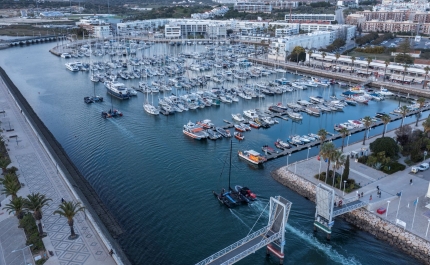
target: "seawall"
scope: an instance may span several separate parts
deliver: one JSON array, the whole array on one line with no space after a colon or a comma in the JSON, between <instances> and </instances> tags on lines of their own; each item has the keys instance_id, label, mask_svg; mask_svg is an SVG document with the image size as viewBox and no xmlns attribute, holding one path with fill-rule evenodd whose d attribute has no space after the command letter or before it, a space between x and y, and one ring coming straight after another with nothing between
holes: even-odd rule
<instances>
[{"instance_id":1,"label":"seawall","mask_svg":"<svg viewBox=\"0 0 430 265\"><path fill-rule=\"evenodd\" d=\"M50 157L57 166L57 168L74 194L82 201L85 206L91 221L108 249L112 249L116 255L120 258L118 264L131 264L125 254L116 240L123 232L121 227L109 210L103 203L98 195L91 185L79 171L70 159L65 151L60 144L40 119L15 85L6 73L2 67L0 67L0 77L4 82L21 110L26 119L31 126Z\"/></svg>"},{"instance_id":2,"label":"seawall","mask_svg":"<svg viewBox=\"0 0 430 265\"><path fill-rule=\"evenodd\" d=\"M350 223L367 232L373 235L377 238L385 241L401 250L407 254L426 264L430 264L430 242L425 240L386 221L364 209L360 209L347 213L340 216ZM286 167L281 167L271 173L272 177L277 181L283 185L305 197L314 202L316 197L316 185L308 180L302 178L287 170Z\"/></svg>"}]
</instances>

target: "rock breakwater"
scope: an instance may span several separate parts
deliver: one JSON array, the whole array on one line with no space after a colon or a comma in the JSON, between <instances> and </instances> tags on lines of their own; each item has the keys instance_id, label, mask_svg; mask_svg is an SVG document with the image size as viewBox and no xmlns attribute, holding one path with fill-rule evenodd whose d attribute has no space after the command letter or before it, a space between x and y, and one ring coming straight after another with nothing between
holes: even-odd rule
<instances>
[{"instance_id":1,"label":"rock breakwater","mask_svg":"<svg viewBox=\"0 0 430 265\"><path fill-rule=\"evenodd\" d=\"M417 259L425 264L430 264L430 242L413 234L408 231L405 231L401 228L364 209L360 209L338 216L343 218L350 223L367 232L373 235L377 238L385 241L403 251L409 255ZM316 185L309 181L288 171L286 166L272 172L272 176L275 180L294 191L314 202L315 202L316 192Z\"/></svg>"}]
</instances>

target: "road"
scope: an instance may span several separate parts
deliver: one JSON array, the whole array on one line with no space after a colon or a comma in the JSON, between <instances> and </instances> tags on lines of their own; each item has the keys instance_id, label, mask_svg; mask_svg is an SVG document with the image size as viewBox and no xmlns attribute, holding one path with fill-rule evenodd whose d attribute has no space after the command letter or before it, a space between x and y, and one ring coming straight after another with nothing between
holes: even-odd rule
<instances>
[{"instance_id":1,"label":"road","mask_svg":"<svg viewBox=\"0 0 430 265\"><path fill-rule=\"evenodd\" d=\"M340 24L344 24L344 22L343 9L341 8L339 8L335 10L335 17L339 25Z\"/></svg>"}]
</instances>

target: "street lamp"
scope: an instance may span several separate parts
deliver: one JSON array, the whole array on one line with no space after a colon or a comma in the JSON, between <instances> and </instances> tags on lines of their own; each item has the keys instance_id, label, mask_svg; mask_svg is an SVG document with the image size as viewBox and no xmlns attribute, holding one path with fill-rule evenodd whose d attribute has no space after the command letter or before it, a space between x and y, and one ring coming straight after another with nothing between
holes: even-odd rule
<instances>
[{"instance_id":1,"label":"street lamp","mask_svg":"<svg viewBox=\"0 0 430 265\"><path fill-rule=\"evenodd\" d=\"M343 196L345 195L345 190L346 182L348 181L345 180L343 181L344 183Z\"/></svg>"},{"instance_id":2,"label":"street lamp","mask_svg":"<svg viewBox=\"0 0 430 265\"><path fill-rule=\"evenodd\" d=\"M347 148L349 145L349 139L351 135L351 133L348 134L347 143Z\"/></svg>"},{"instance_id":3,"label":"street lamp","mask_svg":"<svg viewBox=\"0 0 430 265\"><path fill-rule=\"evenodd\" d=\"M290 152L287 156L287 170L288 168L288 163L289 165L288 160L291 155L291 154Z\"/></svg>"},{"instance_id":4,"label":"street lamp","mask_svg":"<svg viewBox=\"0 0 430 265\"><path fill-rule=\"evenodd\" d=\"M311 148L312 147L308 147L307 157L307 161L309 157L309 152Z\"/></svg>"},{"instance_id":5,"label":"street lamp","mask_svg":"<svg viewBox=\"0 0 430 265\"><path fill-rule=\"evenodd\" d=\"M22 251L23 256L24 260L24 265L26 265L26 261L24 251L25 249L30 247L34 245L32 244L29 245L24 247L24 248L14 250L10 253L19 252L17 251Z\"/></svg>"},{"instance_id":6,"label":"street lamp","mask_svg":"<svg viewBox=\"0 0 430 265\"><path fill-rule=\"evenodd\" d=\"M426 232L426 238L428 233L430 223L430 219L428 219L428 224Z\"/></svg>"},{"instance_id":7,"label":"street lamp","mask_svg":"<svg viewBox=\"0 0 430 265\"><path fill-rule=\"evenodd\" d=\"M387 204L388 202L386 213L386 217L387 219L388 211L390 202L388 199Z\"/></svg>"}]
</instances>

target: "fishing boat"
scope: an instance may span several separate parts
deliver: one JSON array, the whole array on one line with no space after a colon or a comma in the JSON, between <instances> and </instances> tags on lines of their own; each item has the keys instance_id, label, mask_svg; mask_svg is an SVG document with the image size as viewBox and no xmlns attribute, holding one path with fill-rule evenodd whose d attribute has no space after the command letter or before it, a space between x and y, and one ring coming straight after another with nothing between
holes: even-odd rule
<instances>
[{"instance_id":1,"label":"fishing boat","mask_svg":"<svg viewBox=\"0 0 430 265\"><path fill-rule=\"evenodd\" d=\"M260 128L260 125L257 123L253 121L249 121L249 123L252 128L256 128L256 129Z\"/></svg>"},{"instance_id":2,"label":"fishing boat","mask_svg":"<svg viewBox=\"0 0 430 265\"><path fill-rule=\"evenodd\" d=\"M368 99L367 99L363 96L357 96L353 98L355 99L354 100L359 103L366 104L367 106L368 102Z\"/></svg>"},{"instance_id":3,"label":"fishing boat","mask_svg":"<svg viewBox=\"0 0 430 265\"><path fill-rule=\"evenodd\" d=\"M263 156L261 155L257 152L253 150L246 150L244 151L238 151L238 153L239 157L253 164L259 165L260 164L264 163L267 159Z\"/></svg>"},{"instance_id":4,"label":"fishing boat","mask_svg":"<svg viewBox=\"0 0 430 265\"><path fill-rule=\"evenodd\" d=\"M262 146L262 151L266 153L278 153L276 150L271 147L267 145L263 145L265 146Z\"/></svg>"},{"instance_id":5,"label":"fishing boat","mask_svg":"<svg viewBox=\"0 0 430 265\"><path fill-rule=\"evenodd\" d=\"M244 187L237 185L235 187L235 191L239 193L242 198L243 196L245 200L246 199L250 201L253 201L257 199L257 197L248 187Z\"/></svg>"},{"instance_id":6,"label":"fishing boat","mask_svg":"<svg viewBox=\"0 0 430 265\"><path fill-rule=\"evenodd\" d=\"M242 125L236 124L234 126L235 130L236 130L240 132L244 132L247 130L241 126Z\"/></svg>"},{"instance_id":7,"label":"fishing boat","mask_svg":"<svg viewBox=\"0 0 430 265\"><path fill-rule=\"evenodd\" d=\"M291 111L287 111L287 115L292 119L297 120L302 120L303 118L303 116L299 113Z\"/></svg>"},{"instance_id":8,"label":"fishing boat","mask_svg":"<svg viewBox=\"0 0 430 265\"><path fill-rule=\"evenodd\" d=\"M247 131L251 131L251 127L248 125L244 123L240 123L241 126Z\"/></svg>"},{"instance_id":9,"label":"fishing boat","mask_svg":"<svg viewBox=\"0 0 430 265\"><path fill-rule=\"evenodd\" d=\"M207 119L201 121L197 121L197 124L201 126L206 129L210 129L214 127L215 127L213 123L211 123L211 120Z\"/></svg>"},{"instance_id":10,"label":"fishing boat","mask_svg":"<svg viewBox=\"0 0 430 265\"><path fill-rule=\"evenodd\" d=\"M220 127L216 127L215 130L222 135L222 136L228 138L226 137L231 137L230 131L228 130L226 130Z\"/></svg>"},{"instance_id":11,"label":"fishing boat","mask_svg":"<svg viewBox=\"0 0 430 265\"><path fill-rule=\"evenodd\" d=\"M274 143L277 148L282 149L288 149L292 147L287 143L279 139L276 139L278 140Z\"/></svg>"},{"instance_id":12,"label":"fishing boat","mask_svg":"<svg viewBox=\"0 0 430 265\"><path fill-rule=\"evenodd\" d=\"M121 117L123 116L122 112L118 111L120 110L114 109L110 109L110 110L106 112L107 111L102 111L102 113L101 114L104 119L108 118L117 117Z\"/></svg>"},{"instance_id":13,"label":"fishing boat","mask_svg":"<svg viewBox=\"0 0 430 265\"><path fill-rule=\"evenodd\" d=\"M233 119L234 120L238 122L244 122L245 120L241 114L239 113L237 114L231 114Z\"/></svg>"},{"instance_id":14,"label":"fishing boat","mask_svg":"<svg viewBox=\"0 0 430 265\"><path fill-rule=\"evenodd\" d=\"M311 107L309 106L305 108L305 112L309 114L310 115L316 116L320 116L320 110L314 107Z\"/></svg>"},{"instance_id":15,"label":"fishing boat","mask_svg":"<svg viewBox=\"0 0 430 265\"><path fill-rule=\"evenodd\" d=\"M197 140L201 140L207 138L208 135L207 134L202 127L191 122L188 122L183 128L183 133L188 136L192 138Z\"/></svg>"},{"instance_id":16,"label":"fishing boat","mask_svg":"<svg viewBox=\"0 0 430 265\"><path fill-rule=\"evenodd\" d=\"M355 106L356 106L357 102L354 100L350 98L346 98L345 101L348 105Z\"/></svg>"},{"instance_id":17,"label":"fishing boat","mask_svg":"<svg viewBox=\"0 0 430 265\"><path fill-rule=\"evenodd\" d=\"M238 132L234 132L234 137L239 140L244 140L245 137L242 133Z\"/></svg>"},{"instance_id":18,"label":"fishing boat","mask_svg":"<svg viewBox=\"0 0 430 265\"><path fill-rule=\"evenodd\" d=\"M109 94L116 97L120 99L129 99L130 97L129 93L128 93L127 89L123 83L121 83L113 81L107 81L106 83L105 81L105 86L107 89L108 94Z\"/></svg>"},{"instance_id":19,"label":"fishing boat","mask_svg":"<svg viewBox=\"0 0 430 265\"><path fill-rule=\"evenodd\" d=\"M208 134L208 138L212 140L216 140L220 138L221 136L222 138L221 134L220 134L215 131L211 129L207 129L206 132Z\"/></svg>"},{"instance_id":20,"label":"fishing boat","mask_svg":"<svg viewBox=\"0 0 430 265\"><path fill-rule=\"evenodd\" d=\"M359 128L363 127L363 125L360 121L356 120L348 120L349 124L353 126L355 128Z\"/></svg>"},{"instance_id":21,"label":"fishing boat","mask_svg":"<svg viewBox=\"0 0 430 265\"><path fill-rule=\"evenodd\" d=\"M243 112L246 117L253 120L256 118L258 118L258 116L255 110L247 110Z\"/></svg>"}]
</instances>

